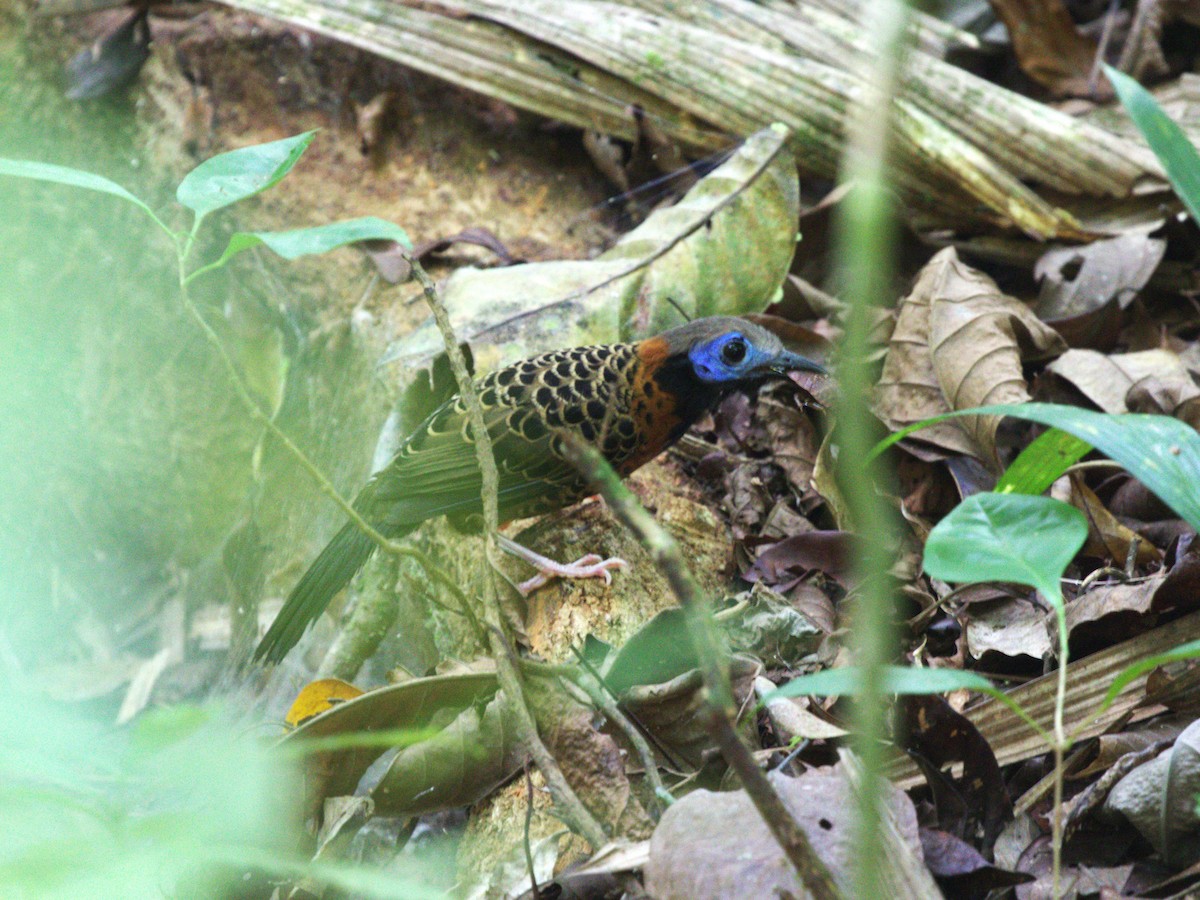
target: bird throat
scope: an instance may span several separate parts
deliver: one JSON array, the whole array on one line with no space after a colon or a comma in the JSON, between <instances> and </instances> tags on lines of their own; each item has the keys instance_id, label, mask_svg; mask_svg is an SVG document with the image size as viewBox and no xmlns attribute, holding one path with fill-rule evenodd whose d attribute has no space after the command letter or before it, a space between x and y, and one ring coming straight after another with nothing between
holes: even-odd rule
<instances>
[{"instance_id":1,"label":"bird throat","mask_svg":"<svg viewBox=\"0 0 1200 900\"><path fill-rule=\"evenodd\" d=\"M673 422L666 443L674 443L706 411L711 409L737 385L732 384L704 382L696 376L690 360L686 355L669 357L649 375L658 390L674 400Z\"/></svg>"}]
</instances>

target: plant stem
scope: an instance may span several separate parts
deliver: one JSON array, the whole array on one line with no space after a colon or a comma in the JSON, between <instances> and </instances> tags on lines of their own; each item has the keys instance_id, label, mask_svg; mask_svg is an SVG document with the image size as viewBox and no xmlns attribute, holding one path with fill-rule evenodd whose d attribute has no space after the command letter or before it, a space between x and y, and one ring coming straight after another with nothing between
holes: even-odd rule
<instances>
[{"instance_id":1,"label":"plant stem","mask_svg":"<svg viewBox=\"0 0 1200 900\"><path fill-rule=\"evenodd\" d=\"M1055 698L1053 756L1054 761L1053 806L1051 819L1052 827L1052 897L1057 898L1061 896L1061 870L1063 843L1063 824L1064 756L1072 743L1064 727L1064 711L1067 694L1067 671L1069 656L1069 636L1065 612L1065 602L1058 585L1054 585L1057 595L1046 595L1054 607L1059 641L1059 656Z\"/></svg>"},{"instance_id":2,"label":"plant stem","mask_svg":"<svg viewBox=\"0 0 1200 900\"><path fill-rule=\"evenodd\" d=\"M614 725L619 728L634 748L645 772L645 776L654 794L656 804L660 808L674 801L658 770L658 764L648 742L634 722L630 721L603 683L591 672L582 667L572 681L605 716ZM656 821L660 813L654 810Z\"/></svg>"},{"instance_id":3,"label":"plant stem","mask_svg":"<svg viewBox=\"0 0 1200 900\"><path fill-rule=\"evenodd\" d=\"M908 13L902 0L876 0L862 7L869 68L860 73L865 89L851 119L841 179L855 186L847 196L838 223L838 255L843 296L849 305L838 375L842 394L838 410L838 484L845 498L853 529L869 538L859 543L856 563L861 582L854 607L855 660L862 673L861 692L855 700L855 746L866 774L859 792L859 825L857 846L856 885L858 897L880 897L882 848L879 824L881 814L876 775L881 771L886 708L882 688L882 667L892 656L894 599L887 575L897 543L892 511L876 493L884 482L880 460L871 458L871 418L868 405L872 369L867 359L875 304L892 292L895 221L887 185L888 141Z\"/></svg>"},{"instance_id":4,"label":"plant stem","mask_svg":"<svg viewBox=\"0 0 1200 900\"><path fill-rule=\"evenodd\" d=\"M384 551L395 556L414 560L430 578L446 586L461 598L461 590L453 580L425 554L415 548L397 543L384 536L365 520L347 499L341 495L324 473L257 403L220 338L196 305L188 288L189 278L185 273L185 262L191 243L189 239L187 246L177 245L179 265L179 288L186 310L195 321L224 364L227 376L239 400L254 419L282 444L286 450L312 478L320 491L332 500L355 525Z\"/></svg>"}]
</instances>

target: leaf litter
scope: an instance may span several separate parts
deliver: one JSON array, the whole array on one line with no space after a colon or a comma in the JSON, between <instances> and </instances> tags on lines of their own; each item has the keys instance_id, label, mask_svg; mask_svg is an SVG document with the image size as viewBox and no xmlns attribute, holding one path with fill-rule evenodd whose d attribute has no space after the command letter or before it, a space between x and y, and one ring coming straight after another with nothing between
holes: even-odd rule
<instances>
[{"instance_id":1,"label":"leaf litter","mask_svg":"<svg viewBox=\"0 0 1200 900\"><path fill-rule=\"evenodd\" d=\"M874 351L881 372L873 407L884 430L983 403L1050 399L1114 413L1153 411L1195 426L1200 322L1191 286L1171 274L1195 263L1196 227L1157 210L1134 225L1115 199L1093 234L1013 187L1025 208L996 232L992 252L976 239L934 253L950 228L945 211L963 200L951 190L909 222L924 242L904 272L909 284L884 301ZM772 766L807 770L820 784L813 803L794 806L802 825L843 835L848 772L833 766L840 738L838 704L821 703L790 731L750 705L755 678L782 681L799 672L845 662L845 610L857 584L848 560L853 539L828 473L842 461L829 441L830 416L789 384L731 397L671 455L665 467L713 510L730 543L724 616L736 656L743 728ZM445 289L482 370L542 346L650 332L679 313L771 311L776 329L806 353L837 333L841 314L835 280L791 278L806 312L775 292L786 271L830 271L818 242L794 244L794 222L821 202L801 204L789 152L799 147L831 149L810 134L764 132L711 174L716 189L659 212L602 258L455 271ZM917 788L916 765L893 771L915 800L891 792L888 813L902 825L901 850L950 895L1047 878L1044 833L1049 800L1032 785L1045 772L1045 749L995 703L968 704L963 715L939 703L907 703L910 737L918 720L928 787ZM896 610L907 653L931 665L960 666L1009 679L1043 723L1053 649L1045 606L1032 595L999 585L974 593L921 576L914 560L930 528L961 498L986 487L1039 431L978 416L919 431L893 451L903 490L883 498L901 510L911 532L900 557L905 602ZM1066 573L1071 650L1069 719L1081 723L1121 666L1198 636L1192 528L1135 481L1093 454L1051 489L1087 514L1090 540ZM402 816L479 801L475 832L493 809L523 809L522 753L510 742L489 675L440 676L381 689L377 672L362 697L332 696L284 744L318 731L326 736L432 725L439 732L387 760L384 773L367 774L382 751L345 748L318 752L305 810L329 809L330 826L364 814L365 804L323 802L371 790L376 812ZM1195 843L1193 706L1171 720L1166 713L1195 676L1185 664L1134 681L1111 711L1084 731L1070 785L1076 888L1151 889L1153 862L1168 865L1185 888ZM650 623L638 622L630 638L597 663L678 792L686 795L654 830L644 871L657 896L724 896L791 885L772 842L752 833L760 824L739 792L708 793L721 777L696 722L698 676L687 658L671 671L645 671L617 659L642 655ZM629 787L639 777L628 735L606 721L604 742L577 709L562 750L571 776L582 777L587 766L564 746L577 739L605 761L590 772L623 838L640 839L648 821ZM1011 48L1020 65L1054 94L1098 100L1079 37L1054 11ZM539 5L522 24L509 3L396 13L455 29L475 14L490 37L528 33L594 61L584 28L550 30ZM678 117L647 101L641 126L610 102L598 117L617 137L666 156L695 156ZM65 669L45 669L45 682L73 701L125 684L146 659L118 650ZM433 253L474 242L501 256L537 258L479 214L418 236ZM404 312L386 311L407 325L388 334L390 364L404 359L409 379L436 348ZM655 273L656 261L620 275L690 228L699 236L678 271ZM582 854L548 832L534 841L539 878ZM1105 232L1110 238L1048 248L1013 238L1012 224L1075 239ZM364 105L373 156L405 153L404 142L376 140L375 128L404 128ZM1112 860L1087 841L1135 831L1150 851L1112 839L1128 852ZM1160 33L1139 34L1137 70L1153 70L1162 54ZM945 655L933 654L933 611L959 626ZM1139 149L1114 183L1157 177ZM836 18L805 7L821 35L840 35ZM622 7L615 20L640 30L647 14ZM616 155L615 175L630 185L638 168ZM987 230L999 216L994 206L963 230ZM931 79L945 72L922 56L915 69ZM707 280L713 267L741 273L728 283ZM556 318L546 312L566 296L572 313ZM528 882L520 867L493 884ZM723 52L743 32L704 44ZM666 100L697 108L690 94L679 91ZM775 774L789 799L799 780ZM1069 177L1040 172L1046 183L1060 189ZM752 854L762 870L747 871L737 854ZM612 288L572 296L612 277ZM740 253L738 237L755 246L756 256ZM909 124L923 121L919 109L906 108Z\"/></svg>"}]
</instances>

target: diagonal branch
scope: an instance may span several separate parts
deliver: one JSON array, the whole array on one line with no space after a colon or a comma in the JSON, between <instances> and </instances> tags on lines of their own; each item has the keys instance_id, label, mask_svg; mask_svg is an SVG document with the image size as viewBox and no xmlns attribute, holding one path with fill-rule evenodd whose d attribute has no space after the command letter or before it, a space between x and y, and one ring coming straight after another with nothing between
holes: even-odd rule
<instances>
[{"instance_id":1,"label":"diagonal branch","mask_svg":"<svg viewBox=\"0 0 1200 900\"><path fill-rule=\"evenodd\" d=\"M570 786L553 756L541 740L532 714L526 702L516 662L517 656L503 627L503 621L493 579L486 577L483 581L483 616L502 691L509 698L518 733L545 779L561 818L597 850L607 842L607 835ZM487 430L482 404L475 389L459 344L434 284L418 261L406 252L405 257L422 289L443 338L449 361L467 410L482 478L482 495L488 558L490 562L495 551L494 536L498 528L498 476L491 439Z\"/></svg>"},{"instance_id":2,"label":"diagonal branch","mask_svg":"<svg viewBox=\"0 0 1200 900\"><path fill-rule=\"evenodd\" d=\"M809 892L818 900L833 900L840 895L832 876L736 732L733 722L736 712L728 672L728 656L705 597L686 564L676 542L641 505L604 458L596 450L577 442L568 442L568 457L604 498L619 520L641 541L668 580L681 605L697 655L706 691L705 725L727 761L741 779L744 788Z\"/></svg>"}]
</instances>

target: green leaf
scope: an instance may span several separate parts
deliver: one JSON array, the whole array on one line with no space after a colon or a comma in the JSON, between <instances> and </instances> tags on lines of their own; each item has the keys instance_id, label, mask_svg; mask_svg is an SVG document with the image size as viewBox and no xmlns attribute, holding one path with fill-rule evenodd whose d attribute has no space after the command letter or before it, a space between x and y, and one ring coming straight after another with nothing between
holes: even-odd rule
<instances>
[{"instance_id":1,"label":"green leaf","mask_svg":"<svg viewBox=\"0 0 1200 900\"><path fill-rule=\"evenodd\" d=\"M1056 605L1062 602L1059 582L1066 567L1085 542L1088 529L1086 518L1075 508L1051 498L1019 494L981 493L966 498L935 526L925 543L924 570L934 577L953 582L1004 581L1032 585Z\"/></svg>"},{"instance_id":2,"label":"green leaf","mask_svg":"<svg viewBox=\"0 0 1200 900\"><path fill-rule=\"evenodd\" d=\"M186 739L213 722L213 710L205 707L182 704L175 706L162 707L149 710L135 721L130 732L131 747L138 752L149 753L161 750Z\"/></svg>"},{"instance_id":3,"label":"green leaf","mask_svg":"<svg viewBox=\"0 0 1200 900\"><path fill-rule=\"evenodd\" d=\"M403 228L391 222L375 217L362 217L309 228L275 232L269 231L233 234L221 260L254 246L263 245L285 259L292 260L305 255L320 254L350 244L366 240L379 239L395 240L407 249L412 249L411 241Z\"/></svg>"},{"instance_id":4,"label":"green leaf","mask_svg":"<svg viewBox=\"0 0 1200 900\"><path fill-rule=\"evenodd\" d=\"M31 161L0 158L0 175L4 175L48 182L105 193L122 199L140 208L161 224L157 217L147 204L120 185L104 177L88 172L53 164Z\"/></svg>"},{"instance_id":5,"label":"green leaf","mask_svg":"<svg viewBox=\"0 0 1200 900\"><path fill-rule=\"evenodd\" d=\"M1091 444L1057 428L1052 428L1041 435L1023 450L1008 468L995 487L996 493L1041 494L1072 465L1093 449Z\"/></svg>"},{"instance_id":6,"label":"green leaf","mask_svg":"<svg viewBox=\"0 0 1200 900\"><path fill-rule=\"evenodd\" d=\"M395 240L409 250L413 246L407 234L399 225L376 217L363 217L309 228L285 231L239 232L233 234L220 258L190 274L187 278L189 282L200 275L224 265L237 254L257 246L264 246L285 259L292 260L305 255L318 254L350 244L366 240L379 239Z\"/></svg>"},{"instance_id":7,"label":"green leaf","mask_svg":"<svg viewBox=\"0 0 1200 900\"><path fill-rule=\"evenodd\" d=\"M987 679L975 673L961 670L884 666L881 670L882 692L897 694L926 694L941 693L965 688L992 693L996 690ZM862 690L862 669L852 666L830 669L795 678L763 697L764 703L776 698L802 696L855 696Z\"/></svg>"},{"instance_id":8,"label":"green leaf","mask_svg":"<svg viewBox=\"0 0 1200 900\"><path fill-rule=\"evenodd\" d=\"M188 173L177 188L176 197L181 204L195 211L199 219L214 211L254 195L276 184L288 173L311 142L316 132L311 131L285 139L239 149L222 154L205 161Z\"/></svg>"},{"instance_id":9,"label":"green leaf","mask_svg":"<svg viewBox=\"0 0 1200 900\"><path fill-rule=\"evenodd\" d=\"M1112 415L1064 405L1029 403L972 408L925 420L894 433L881 441L871 451L872 458L906 436L932 424L965 415L991 414L1009 416L1060 428L1087 442L1123 466L1191 525L1200 530L1200 434L1181 421L1165 416L1137 414Z\"/></svg>"},{"instance_id":10,"label":"green leaf","mask_svg":"<svg viewBox=\"0 0 1200 900\"><path fill-rule=\"evenodd\" d=\"M1162 164L1175 191L1196 221L1200 223L1200 156L1183 131L1162 109L1151 95L1137 81L1105 64L1104 69L1127 112Z\"/></svg>"}]
</instances>

